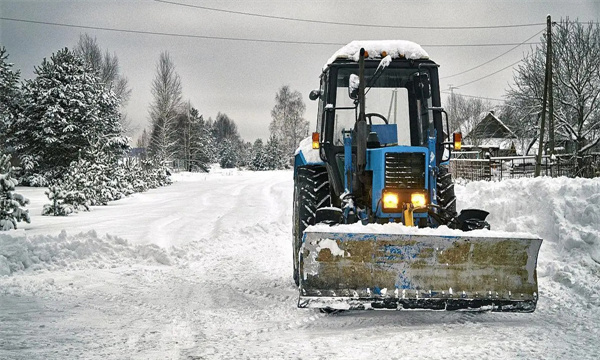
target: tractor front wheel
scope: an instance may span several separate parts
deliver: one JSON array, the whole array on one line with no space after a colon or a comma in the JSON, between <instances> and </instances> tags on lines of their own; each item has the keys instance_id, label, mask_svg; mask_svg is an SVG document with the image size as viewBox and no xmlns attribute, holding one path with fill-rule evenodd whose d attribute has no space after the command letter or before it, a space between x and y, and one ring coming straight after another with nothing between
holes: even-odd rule
<instances>
[{"instance_id":1,"label":"tractor front wheel","mask_svg":"<svg viewBox=\"0 0 600 360\"><path fill-rule=\"evenodd\" d=\"M440 216L444 223L443 225L448 225L457 216L456 205L456 198L451 174L447 166L439 166L439 170L437 180L437 202L440 207Z\"/></svg>"},{"instance_id":2,"label":"tractor front wheel","mask_svg":"<svg viewBox=\"0 0 600 360\"><path fill-rule=\"evenodd\" d=\"M325 168L321 166L305 166L297 169L294 185L293 226L293 274L294 280L297 286L299 285L299 253L301 246L304 230L309 226L315 224L316 211L320 208L330 206L331 202L328 174Z\"/></svg>"}]
</instances>

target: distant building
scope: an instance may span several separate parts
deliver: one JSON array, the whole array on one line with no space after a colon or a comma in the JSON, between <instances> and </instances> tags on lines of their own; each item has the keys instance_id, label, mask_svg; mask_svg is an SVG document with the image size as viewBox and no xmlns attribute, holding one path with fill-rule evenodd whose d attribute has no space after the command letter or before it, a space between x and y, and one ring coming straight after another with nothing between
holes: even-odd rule
<instances>
[{"instance_id":1,"label":"distant building","mask_svg":"<svg viewBox=\"0 0 600 360\"><path fill-rule=\"evenodd\" d=\"M490 154L487 156L506 156L523 155L523 150L515 133L496 116L494 111L490 111L481 115L482 119L474 125L472 129L467 133L463 134L464 148L473 151L479 151L483 154Z\"/></svg>"}]
</instances>

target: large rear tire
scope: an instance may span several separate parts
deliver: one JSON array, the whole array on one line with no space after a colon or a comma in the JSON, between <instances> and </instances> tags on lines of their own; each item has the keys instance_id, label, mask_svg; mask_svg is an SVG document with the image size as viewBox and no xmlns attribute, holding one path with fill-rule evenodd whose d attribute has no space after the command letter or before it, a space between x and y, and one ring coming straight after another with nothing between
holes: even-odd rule
<instances>
[{"instance_id":1,"label":"large rear tire","mask_svg":"<svg viewBox=\"0 0 600 360\"><path fill-rule=\"evenodd\" d=\"M442 225L447 225L451 223L453 219L455 219L457 215L456 206L456 198L451 174L447 166L440 166L437 179L437 202L441 209L439 213L443 223Z\"/></svg>"},{"instance_id":2,"label":"large rear tire","mask_svg":"<svg viewBox=\"0 0 600 360\"><path fill-rule=\"evenodd\" d=\"M294 280L297 286L299 285L299 261L298 257L301 245L304 230L309 226L315 224L316 210L323 207L327 207L331 205L330 189L328 175L326 169L322 166L306 166L297 168L294 186L293 225L293 274Z\"/></svg>"}]
</instances>

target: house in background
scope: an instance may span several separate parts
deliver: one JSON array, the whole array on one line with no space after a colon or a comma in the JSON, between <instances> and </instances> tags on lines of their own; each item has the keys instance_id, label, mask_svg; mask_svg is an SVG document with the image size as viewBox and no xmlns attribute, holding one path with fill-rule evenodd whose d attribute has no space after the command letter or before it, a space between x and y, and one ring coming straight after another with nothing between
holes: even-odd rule
<instances>
[{"instance_id":1,"label":"house in background","mask_svg":"<svg viewBox=\"0 0 600 360\"><path fill-rule=\"evenodd\" d=\"M511 129L507 126L496 116L494 111L490 111L481 115L481 120L474 125L466 134L463 134L464 149L468 151L478 152L487 156L510 156L523 155L524 151L522 143Z\"/></svg>"}]
</instances>

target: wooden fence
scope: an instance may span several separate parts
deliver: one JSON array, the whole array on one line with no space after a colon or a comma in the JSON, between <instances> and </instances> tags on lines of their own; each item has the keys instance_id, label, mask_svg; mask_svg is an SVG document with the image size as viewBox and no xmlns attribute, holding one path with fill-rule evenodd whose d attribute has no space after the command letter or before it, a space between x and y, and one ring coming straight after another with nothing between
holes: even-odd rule
<instances>
[{"instance_id":1,"label":"wooden fence","mask_svg":"<svg viewBox=\"0 0 600 360\"><path fill-rule=\"evenodd\" d=\"M465 156L458 153L456 157L450 160L450 171L454 179L461 178L474 181L479 180L501 180L509 178L534 177L536 160L536 156L496 157L492 157L485 159L464 158ZM592 154L582 157L578 157L570 155L544 156L542 158L540 175L554 177L564 176L569 177L583 177L590 178L600 176L600 154Z\"/></svg>"}]
</instances>

